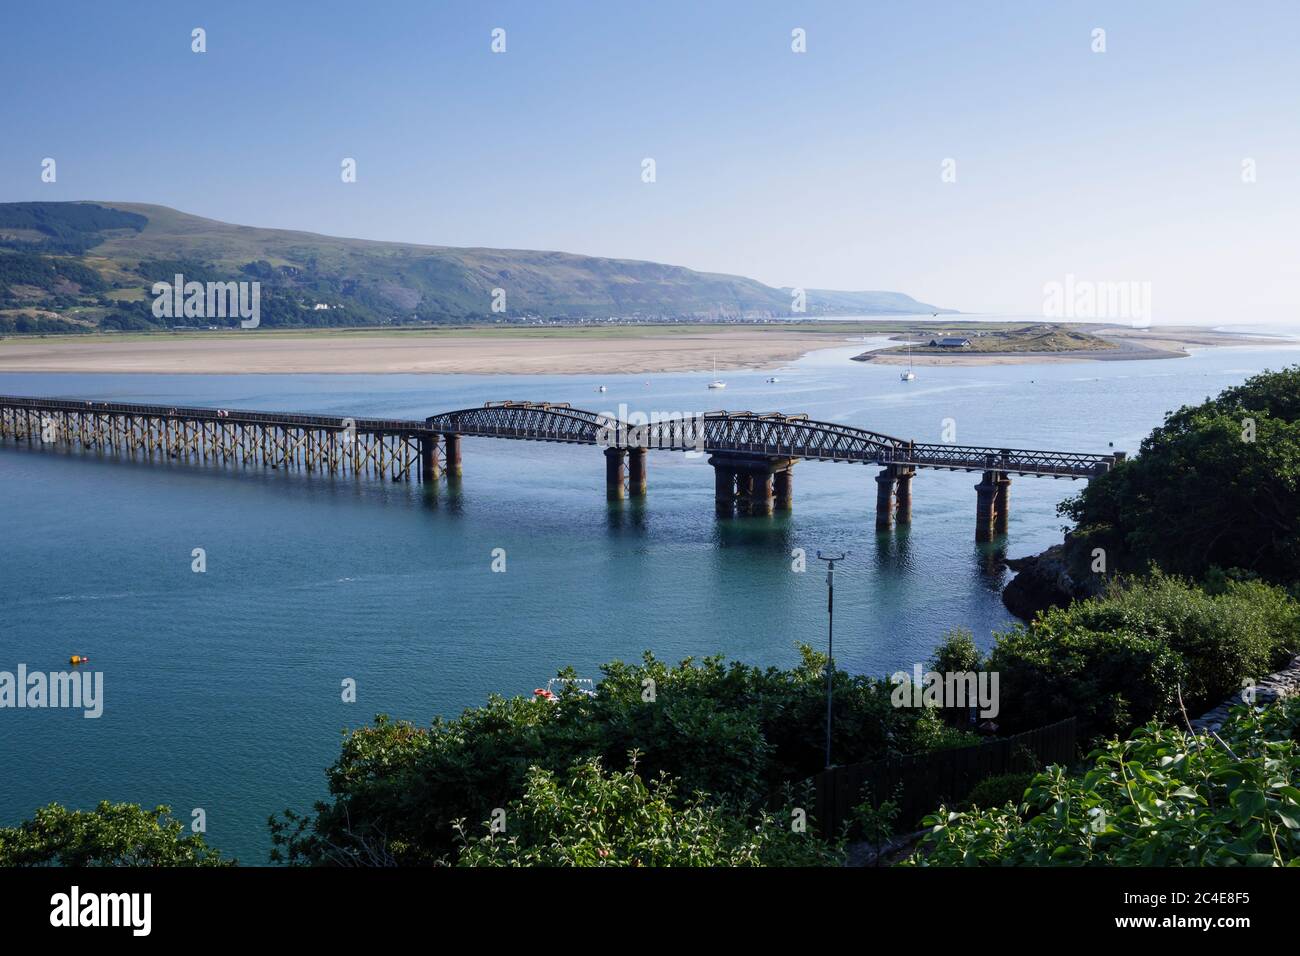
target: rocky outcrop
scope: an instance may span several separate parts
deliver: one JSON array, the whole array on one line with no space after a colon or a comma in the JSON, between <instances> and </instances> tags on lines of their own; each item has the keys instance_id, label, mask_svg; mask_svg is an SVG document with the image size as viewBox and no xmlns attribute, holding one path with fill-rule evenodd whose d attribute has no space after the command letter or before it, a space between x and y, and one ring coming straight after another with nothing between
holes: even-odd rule
<instances>
[{"instance_id":1,"label":"rocky outcrop","mask_svg":"<svg viewBox=\"0 0 1300 956\"><path fill-rule=\"evenodd\" d=\"M1009 559L1004 563L1017 574L1005 587L1002 595L1004 604L1013 614L1026 621L1031 620L1039 612L1052 607L1068 605L1072 601L1093 597L1101 593L1104 586L1102 576L1078 571L1079 562L1071 558L1069 541L1064 544L1053 546L1040 554L1020 559Z\"/></svg>"}]
</instances>

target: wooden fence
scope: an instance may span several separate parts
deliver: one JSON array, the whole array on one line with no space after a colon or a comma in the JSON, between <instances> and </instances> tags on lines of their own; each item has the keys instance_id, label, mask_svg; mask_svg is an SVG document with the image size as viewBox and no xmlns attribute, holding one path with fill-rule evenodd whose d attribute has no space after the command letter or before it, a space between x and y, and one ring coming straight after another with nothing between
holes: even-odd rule
<instances>
[{"instance_id":1,"label":"wooden fence","mask_svg":"<svg viewBox=\"0 0 1300 956\"><path fill-rule=\"evenodd\" d=\"M1021 759L1027 751L1039 768L1051 764L1070 764L1076 757L1077 720L1072 717L1042 728L964 748L889 758L879 761L834 767L816 775L816 815L824 836L830 839L851 816L852 809L869 795L875 805L892 798L901 783L899 827L911 828L919 819L946 801L950 805L965 798L976 784L988 776L1033 769Z\"/></svg>"}]
</instances>

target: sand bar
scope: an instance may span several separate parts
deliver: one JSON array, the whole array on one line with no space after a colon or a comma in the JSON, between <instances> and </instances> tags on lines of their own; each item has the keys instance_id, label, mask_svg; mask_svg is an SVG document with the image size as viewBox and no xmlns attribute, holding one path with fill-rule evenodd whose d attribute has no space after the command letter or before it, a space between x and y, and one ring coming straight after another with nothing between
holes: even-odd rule
<instances>
[{"instance_id":1,"label":"sand bar","mask_svg":"<svg viewBox=\"0 0 1300 956\"><path fill-rule=\"evenodd\" d=\"M10 338L0 340L0 372L211 374L361 373L580 374L602 374L709 371L716 359L717 369L774 369L814 350L862 343L862 335L784 328L729 329L616 327L579 330L512 332L498 329L395 332L231 332L177 335ZM1217 346L1297 347L1298 341L1224 333L1187 327L1127 329L1089 327L1120 347L1103 351L959 354L915 357L915 365L984 365L1096 360L1108 361L1180 357L1190 348ZM907 363L906 354L871 357L884 364Z\"/></svg>"},{"instance_id":2,"label":"sand bar","mask_svg":"<svg viewBox=\"0 0 1300 956\"><path fill-rule=\"evenodd\" d=\"M538 335L436 334L338 334L268 335L229 333L182 337L58 338L0 341L0 372L171 373L218 374L335 373L599 374L708 371L716 358L718 369L767 369L792 361L812 350L850 344L845 335L781 330L687 331L663 334L605 336L595 329L592 334Z\"/></svg>"}]
</instances>

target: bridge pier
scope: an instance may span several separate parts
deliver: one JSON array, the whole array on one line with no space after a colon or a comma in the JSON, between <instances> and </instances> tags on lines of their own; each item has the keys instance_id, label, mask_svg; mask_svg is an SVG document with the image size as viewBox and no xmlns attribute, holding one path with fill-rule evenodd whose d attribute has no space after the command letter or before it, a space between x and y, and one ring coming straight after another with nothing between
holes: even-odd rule
<instances>
[{"instance_id":1,"label":"bridge pier","mask_svg":"<svg viewBox=\"0 0 1300 956\"><path fill-rule=\"evenodd\" d=\"M1009 524L1009 495L1011 480L1004 472L999 472L995 481L996 487L994 502L995 513L994 518L994 532L998 535L1003 535L1007 533Z\"/></svg>"},{"instance_id":2,"label":"bridge pier","mask_svg":"<svg viewBox=\"0 0 1300 956\"><path fill-rule=\"evenodd\" d=\"M747 515L771 515L774 509L774 492L772 471L753 469L740 472L738 482L744 482L745 490L741 497L741 507Z\"/></svg>"},{"instance_id":3,"label":"bridge pier","mask_svg":"<svg viewBox=\"0 0 1300 956\"><path fill-rule=\"evenodd\" d=\"M916 471L912 466L890 466L895 470L896 478L895 507L895 520L898 525L910 525L912 500L911 483Z\"/></svg>"},{"instance_id":4,"label":"bridge pier","mask_svg":"<svg viewBox=\"0 0 1300 956\"><path fill-rule=\"evenodd\" d=\"M792 458L786 466L777 470L774 475L775 509L779 511L791 511L793 495L793 470L794 462Z\"/></svg>"},{"instance_id":5,"label":"bridge pier","mask_svg":"<svg viewBox=\"0 0 1300 956\"><path fill-rule=\"evenodd\" d=\"M710 463L715 469L715 507L719 516L730 516L734 511L737 486L737 478L735 470L722 462L714 458L710 458Z\"/></svg>"},{"instance_id":6,"label":"bridge pier","mask_svg":"<svg viewBox=\"0 0 1300 956\"><path fill-rule=\"evenodd\" d=\"M624 487L626 450L621 448L606 448L604 452L606 463L606 487L608 500L622 500L625 496L625 485Z\"/></svg>"},{"instance_id":7,"label":"bridge pier","mask_svg":"<svg viewBox=\"0 0 1300 956\"><path fill-rule=\"evenodd\" d=\"M422 436L419 440L420 462L420 478L422 482L427 483L437 481L442 473L438 456L437 436Z\"/></svg>"},{"instance_id":8,"label":"bridge pier","mask_svg":"<svg viewBox=\"0 0 1300 956\"><path fill-rule=\"evenodd\" d=\"M974 486L977 493L976 524L975 541L980 542L988 542L994 540L997 535L1006 531L1009 514L1008 508L1010 480L1004 473L992 470L983 472L981 482Z\"/></svg>"},{"instance_id":9,"label":"bridge pier","mask_svg":"<svg viewBox=\"0 0 1300 956\"><path fill-rule=\"evenodd\" d=\"M891 467L886 466L876 477L877 489L876 518L875 523L877 532L887 532L892 529L894 520L894 506L896 477Z\"/></svg>"},{"instance_id":10,"label":"bridge pier","mask_svg":"<svg viewBox=\"0 0 1300 956\"><path fill-rule=\"evenodd\" d=\"M709 462L715 469L715 499L718 515L723 516L732 514L737 505L742 513L750 515L770 515L776 510L791 511L793 491L792 470L796 459L753 456L737 456L715 455L710 457Z\"/></svg>"},{"instance_id":11,"label":"bridge pier","mask_svg":"<svg viewBox=\"0 0 1300 956\"><path fill-rule=\"evenodd\" d=\"M634 447L627 450L628 462L628 492L631 497L642 497L646 496L647 480L647 448Z\"/></svg>"},{"instance_id":12,"label":"bridge pier","mask_svg":"<svg viewBox=\"0 0 1300 956\"><path fill-rule=\"evenodd\" d=\"M459 478L462 473L461 444L461 435L454 433L444 433L444 469L449 476Z\"/></svg>"},{"instance_id":13,"label":"bridge pier","mask_svg":"<svg viewBox=\"0 0 1300 956\"><path fill-rule=\"evenodd\" d=\"M877 485L876 532L889 532L896 524L903 525L910 525L912 500L911 485L916 469L910 466L891 464L882 469L875 479Z\"/></svg>"}]
</instances>

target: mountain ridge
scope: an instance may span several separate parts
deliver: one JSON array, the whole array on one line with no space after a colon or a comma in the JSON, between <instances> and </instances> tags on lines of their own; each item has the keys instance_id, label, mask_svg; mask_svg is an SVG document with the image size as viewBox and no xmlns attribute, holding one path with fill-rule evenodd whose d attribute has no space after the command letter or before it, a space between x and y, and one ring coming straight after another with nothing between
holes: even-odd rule
<instances>
[{"instance_id":1,"label":"mountain ridge","mask_svg":"<svg viewBox=\"0 0 1300 956\"><path fill-rule=\"evenodd\" d=\"M262 283L264 326L435 324L480 321L513 322L619 320L664 321L728 321L823 315L953 313L897 292L805 290L807 311L792 314L793 290L775 288L743 276L707 272L645 260L608 258L560 251L432 245L345 237L223 222L155 204L97 200L0 204L0 332L18 317L121 329L157 326L148 308L152 283L171 280L177 271L194 281L256 280Z\"/></svg>"}]
</instances>

